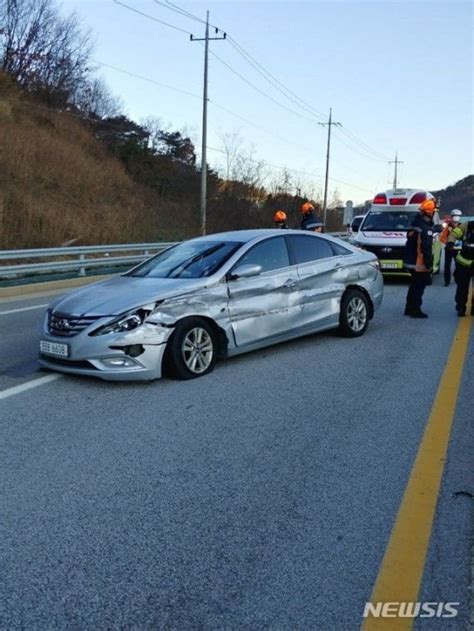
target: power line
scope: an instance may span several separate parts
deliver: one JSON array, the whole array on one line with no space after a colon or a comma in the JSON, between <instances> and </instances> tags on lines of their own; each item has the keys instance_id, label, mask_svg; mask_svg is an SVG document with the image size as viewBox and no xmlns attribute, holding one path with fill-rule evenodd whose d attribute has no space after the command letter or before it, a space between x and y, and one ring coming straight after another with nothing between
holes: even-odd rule
<instances>
[{"instance_id":1,"label":"power line","mask_svg":"<svg viewBox=\"0 0 474 631\"><path fill-rule=\"evenodd\" d=\"M305 116L286 106L275 99L259 88L240 73L236 70L229 64L212 51L210 51L213 57L214 57L222 64L226 67L234 74L251 87L256 91L272 102L278 106L295 115L303 119L308 120L313 123L315 123L314 119L310 119L306 116Z\"/></svg>"},{"instance_id":2,"label":"power line","mask_svg":"<svg viewBox=\"0 0 474 631\"><path fill-rule=\"evenodd\" d=\"M287 144L292 145L298 148L312 153L315 150L285 138L274 133L259 125L239 114L222 105L221 105L210 99L209 103L215 107L222 110L235 117L241 120L247 124Z\"/></svg>"},{"instance_id":3,"label":"power line","mask_svg":"<svg viewBox=\"0 0 474 631\"><path fill-rule=\"evenodd\" d=\"M363 148L377 156L382 160L386 161L389 157L376 150L359 138L345 127L343 127L341 131L350 139L360 144Z\"/></svg>"},{"instance_id":4,"label":"power line","mask_svg":"<svg viewBox=\"0 0 474 631\"><path fill-rule=\"evenodd\" d=\"M183 29L174 25L159 19L151 15L141 11L124 3L119 0L113 0L113 2L125 8L142 16L180 32L190 36L191 34L190 32Z\"/></svg>"},{"instance_id":5,"label":"power line","mask_svg":"<svg viewBox=\"0 0 474 631\"><path fill-rule=\"evenodd\" d=\"M282 82L277 78L261 64L232 37L229 35L228 40L231 45L257 72L290 101L315 118L324 119L325 115L306 102L298 95L291 90Z\"/></svg>"},{"instance_id":6,"label":"power line","mask_svg":"<svg viewBox=\"0 0 474 631\"><path fill-rule=\"evenodd\" d=\"M109 68L121 73L138 79L155 85L161 87L189 96L194 98L201 99L202 97L198 95L176 87L159 82L154 80L134 73L112 65L99 61L94 59L93 62L101 66Z\"/></svg>"},{"instance_id":7,"label":"power line","mask_svg":"<svg viewBox=\"0 0 474 631\"><path fill-rule=\"evenodd\" d=\"M159 0L153 0L156 4L173 11L183 16L205 25L206 21L192 14L191 13L167 0L166 3ZM218 28L210 23L208 24L213 28Z\"/></svg>"},{"instance_id":8,"label":"power line","mask_svg":"<svg viewBox=\"0 0 474 631\"><path fill-rule=\"evenodd\" d=\"M242 46L231 36L226 37L232 47L271 85L294 104L312 117L321 119L325 116L313 106L305 101L302 97L291 90L261 64ZM256 86L216 54L212 53L216 58L232 72L255 90L280 107L291 113L311 122L315 121L284 105ZM373 148L345 127L341 130L348 139L360 148L380 160L387 161L388 157ZM189 19L205 24L205 21L169 0L165 3L160 0L153 0L157 4ZM190 35L190 33L128 6L118 0L113 0L117 3L154 20ZM209 23L217 32L223 30L215 25ZM337 139L350 149L355 150L339 138Z\"/></svg>"},{"instance_id":9,"label":"power line","mask_svg":"<svg viewBox=\"0 0 474 631\"><path fill-rule=\"evenodd\" d=\"M315 123L314 118L323 116L320 112L306 102L288 88L268 71L256 60L233 38L229 37L230 42L234 49L264 77L269 83L286 97L312 116L312 118L295 111L281 103L259 88L225 61L212 51L208 51L229 70L256 91L279 107L303 119ZM219 27L208 23L168 0L164 3L159 0L153 0L158 4L188 18L215 28L216 32L221 31ZM132 7L118 0L112 0L117 4L147 18L190 36L193 41L193 34L185 30ZM108 66L124 73L160 86L184 93L195 98L200 98L193 94L155 81L114 67ZM247 119L214 102L214 105L251 124ZM327 178L361 190L367 190L335 178ZM353 135L358 141L368 147L365 143ZM280 137L274 136L285 142L290 142ZM350 147L339 138L346 146ZM297 98L291 98L289 94ZM271 133L264 129L265 133Z\"/></svg>"},{"instance_id":10,"label":"power line","mask_svg":"<svg viewBox=\"0 0 474 631\"><path fill-rule=\"evenodd\" d=\"M290 167L269 163L264 160L260 161L252 158L248 158L249 161L254 163L263 162L267 166L281 170L284 170L297 173L322 180L324 176L320 174L314 172L310 172L298 169L288 168ZM345 185L363 192L368 192L371 194L374 192L371 190L362 188L358 186L341 179L333 177L329 177L328 179ZM207 146L210 150L225 154L225 150L216 148L215 147Z\"/></svg>"},{"instance_id":11,"label":"power line","mask_svg":"<svg viewBox=\"0 0 474 631\"><path fill-rule=\"evenodd\" d=\"M268 82L285 97L312 116L322 119L325 115L317 110L312 106L305 103L300 96L293 92L271 73L266 69L247 51L234 38L228 35L227 39L236 52L241 56ZM183 9L177 5L167 0L166 3L159 0L154 0L156 4L164 7L190 19L203 23L205 22L195 15ZM218 31L223 30L214 25L210 25Z\"/></svg>"},{"instance_id":12,"label":"power line","mask_svg":"<svg viewBox=\"0 0 474 631\"><path fill-rule=\"evenodd\" d=\"M312 153L314 149L300 144L283 137L255 123L249 119L235 112L229 108L221 104L216 102L212 99L208 99L209 104L216 108L221 110L255 128L287 144ZM152 79L101 61L94 59L95 64L102 66L151 84L171 90L178 93L184 94L193 98L201 100L202 96L187 91L180 88L159 82Z\"/></svg>"},{"instance_id":13,"label":"power line","mask_svg":"<svg viewBox=\"0 0 474 631\"><path fill-rule=\"evenodd\" d=\"M355 147L348 144L345 140L340 137L336 131L335 132L334 136L335 136L336 140L345 146L350 150L356 153L362 157L366 159L371 160L378 162L386 162L386 161L372 155L368 155L368 153L362 153L362 151ZM341 126L337 131L341 131L343 126Z\"/></svg>"}]
</instances>

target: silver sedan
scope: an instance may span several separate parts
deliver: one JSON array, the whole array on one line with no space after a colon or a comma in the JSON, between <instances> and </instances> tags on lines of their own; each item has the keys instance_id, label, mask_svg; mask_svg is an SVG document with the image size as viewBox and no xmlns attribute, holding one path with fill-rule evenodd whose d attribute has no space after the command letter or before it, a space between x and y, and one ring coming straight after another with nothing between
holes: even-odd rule
<instances>
[{"instance_id":1,"label":"silver sedan","mask_svg":"<svg viewBox=\"0 0 474 631\"><path fill-rule=\"evenodd\" d=\"M376 256L326 235L290 230L253 230L215 234L190 240L171 247L125 273L79 289L57 299L48 309L40 343L40 363L47 368L69 373L95 376L110 380L152 380L168 374L184 380L210 373L217 360L328 329L338 329L344 337L362 336L383 298L383 282Z\"/></svg>"}]
</instances>

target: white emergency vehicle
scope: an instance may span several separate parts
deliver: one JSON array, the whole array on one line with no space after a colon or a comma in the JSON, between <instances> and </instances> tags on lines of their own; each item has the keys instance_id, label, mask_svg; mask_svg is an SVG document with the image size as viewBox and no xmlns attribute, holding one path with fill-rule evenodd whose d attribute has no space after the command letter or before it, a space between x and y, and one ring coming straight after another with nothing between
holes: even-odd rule
<instances>
[{"instance_id":1,"label":"white emergency vehicle","mask_svg":"<svg viewBox=\"0 0 474 631\"><path fill-rule=\"evenodd\" d=\"M354 245L375 253L379 259L382 273L395 275L406 274L403 262L406 244L407 232L419 209L421 203L427 199L435 199L431 193L425 190L396 188L376 195L373 200L369 211L366 215L354 240ZM434 220L435 225L439 223L439 216L436 211Z\"/></svg>"}]
</instances>

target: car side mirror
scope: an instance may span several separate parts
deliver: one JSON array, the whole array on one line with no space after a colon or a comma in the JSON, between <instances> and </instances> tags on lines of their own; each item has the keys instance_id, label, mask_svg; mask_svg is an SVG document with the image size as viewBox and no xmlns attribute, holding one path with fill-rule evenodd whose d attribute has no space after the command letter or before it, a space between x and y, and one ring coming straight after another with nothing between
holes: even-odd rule
<instances>
[{"instance_id":1,"label":"car side mirror","mask_svg":"<svg viewBox=\"0 0 474 631\"><path fill-rule=\"evenodd\" d=\"M229 280L235 280L239 278L248 278L258 276L262 271L262 266L257 264L245 264L235 268L229 275Z\"/></svg>"}]
</instances>

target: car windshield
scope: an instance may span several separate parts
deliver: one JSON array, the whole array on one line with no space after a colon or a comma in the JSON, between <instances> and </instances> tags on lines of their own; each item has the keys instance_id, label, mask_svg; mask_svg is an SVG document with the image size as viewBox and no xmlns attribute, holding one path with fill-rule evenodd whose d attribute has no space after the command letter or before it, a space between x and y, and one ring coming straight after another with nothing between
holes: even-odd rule
<instances>
[{"instance_id":1,"label":"car windshield","mask_svg":"<svg viewBox=\"0 0 474 631\"><path fill-rule=\"evenodd\" d=\"M406 211L370 211L366 217L362 227L362 231L407 231L417 214L418 211Z\"/></svg>"},{"instance_id":2,"label":"car windshield","mask_svg":"<svg viewBox=\"0 0 474 631\"><path fill-rule=\"evenodd\" d=\"M154 257L126 274L127 276L157 278L197 278L208 277L218 270L242 244L238 242L187 241L172 247Z\"/></svg>"}]
</instances>

